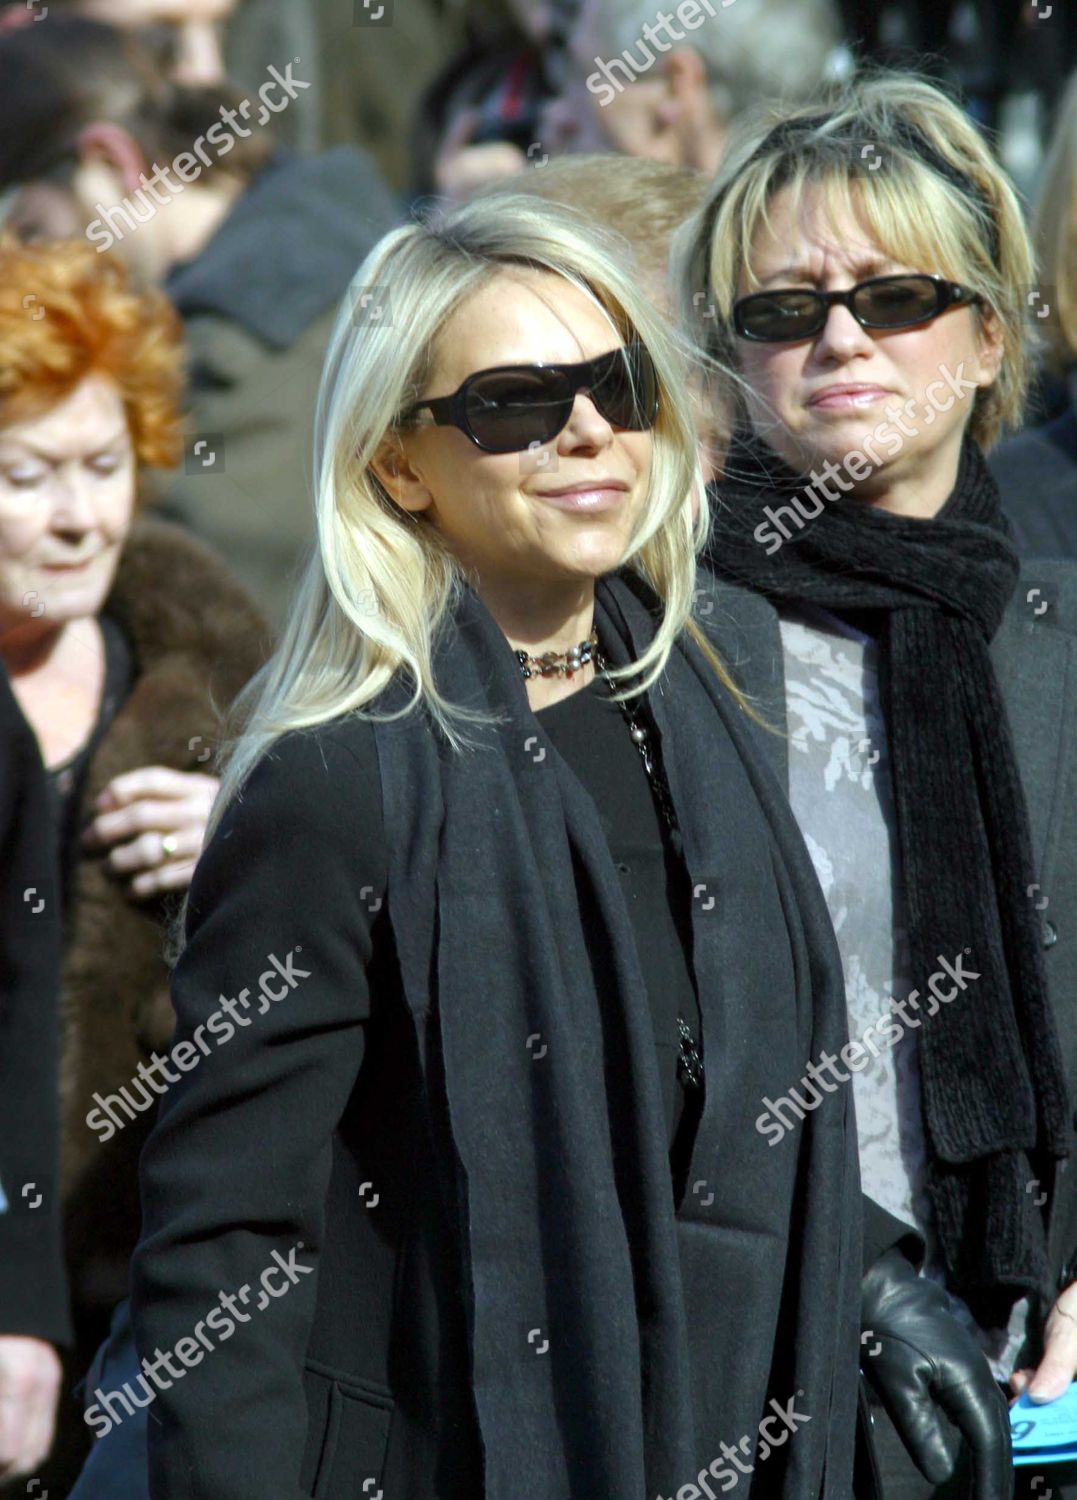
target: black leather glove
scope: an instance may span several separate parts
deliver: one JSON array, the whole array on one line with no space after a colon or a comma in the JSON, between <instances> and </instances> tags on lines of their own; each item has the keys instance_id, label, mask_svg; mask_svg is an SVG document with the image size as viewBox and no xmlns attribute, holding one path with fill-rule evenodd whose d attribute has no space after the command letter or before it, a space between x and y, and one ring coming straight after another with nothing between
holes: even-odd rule
<instances>
[{"instance_id":1,"label":"black leather glove","mask_svg":"<svg viewBox=\"0 0 1077 1500\"><path fill-rule=\"evenodd\" d=\"M896 1247L885 1252L863 1277L861 1366L921 1472L932 1483L941 1484L951 1476L957 1455L939 1420L940 1410L956 1426L971 1451L975 1478L973 1500L1011 1500L1014 1490L1008 1405L986 1359L970 1332L952 1315L944 1288L920 1275Z\"/></svg>"}]
</instances>

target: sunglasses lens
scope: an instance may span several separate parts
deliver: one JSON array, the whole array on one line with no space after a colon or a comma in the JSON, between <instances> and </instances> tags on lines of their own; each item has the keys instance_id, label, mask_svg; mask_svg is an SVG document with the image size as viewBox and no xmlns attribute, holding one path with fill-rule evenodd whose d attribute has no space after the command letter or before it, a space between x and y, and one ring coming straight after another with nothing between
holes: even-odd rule
<instances>
[{"instance_id":1,"label":"sunglasses lens","mask_svg":"<svg viewBox=\"0 0 1077 1500\"><path fill-rule=\"evenodd\" d=\"M857 291L854 301L856 314L868 326L890 328L910 326L931 319L939 309L936 285L930 278L924 276L893 277L864 287Z\"/></svg>"},{"instance_id":2,"label":"sunglasses lens","mask_svg":"<svg viewBox=\"0 0 1077 1500\"><path fill-rule=\"evenodd\" d=\"M588 389L596 407L612 425L639 431L653 426L658 408L658 378L649 354L637 342L593 361L576 387L563 372L538 368L493 372L474 381L468 392L467 419L472 432L487 451L503 453L523 450L554 439L569 420L577 388Z\"/></svg>"},{"instance_id":3,"label":"sunglasses lens","mask_svg":"<svg viewBox=\"0 0 1077 1500\"><path fill-rule=\"evenodd\" d=\"M658 377L649 353L636 341L595 361L593 367L593 381L590 392L596 407L612 425L631 430L646 430L653 427L659 407Z\"/></svg>"},{"instance_id":4,"label":"sunglasses lens","mask_svg":"<svg viewBox=\"0 0 1077 1500\"><path fill-rule=\"evenodd\" d=\"M507 372L494 372L475 381L468 392L467 419L474 435L489 452L523 451L532 444L547 442L559 432L568 418L571 408L571 394L565 379L555 373L536 369Z\"/></svg>"},{"instance_id":5,"label":"sunglasses lens","mask_svg":"<svg viewBox=\"0 0 1077 1500\"><path fill-rule=\"evenodd\" d=\"M747 297L736 305L736 325L739 332L745 337L766 341L790 341L810 336L820 325L821 304L817 295L809 291L783 291L772 294L762 293Z\"/></svg>"}]
</instances>

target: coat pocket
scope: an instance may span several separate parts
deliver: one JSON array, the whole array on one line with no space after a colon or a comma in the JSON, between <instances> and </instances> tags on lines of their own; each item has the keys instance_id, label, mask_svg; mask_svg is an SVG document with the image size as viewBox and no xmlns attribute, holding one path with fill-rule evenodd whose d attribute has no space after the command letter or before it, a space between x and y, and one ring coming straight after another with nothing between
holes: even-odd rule
<instances>
[{"instance_id":1,"label":"coat pocket","mask_svg":"<svg viewBox=\"0 0 1077 1500\"><path fill-rule=\"evenodd\" d=\"M323 1400L317 1404L324 1412L324 1431L311 1495L316 1500L381 1500L381 1482L394 1406L391 1395L381 1387L323 1373L307 1366L306 1381L323 1387Z\"/></svg>"}]
</instances>

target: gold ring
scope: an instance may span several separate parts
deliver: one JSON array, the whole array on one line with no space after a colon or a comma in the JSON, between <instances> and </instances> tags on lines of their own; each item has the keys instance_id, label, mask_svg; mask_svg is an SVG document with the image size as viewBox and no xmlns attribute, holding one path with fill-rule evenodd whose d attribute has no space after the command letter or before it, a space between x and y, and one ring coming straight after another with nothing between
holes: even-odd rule
<instances>
[{"instance_id":1,"label":"gold ring","mask_svg":"<svg viewBox=\"0 0 1077 1500\"><path fill-rule=\"evenodd\" d=\"M171 856L176 853L178 845L178 840L174 834L169 834L162 837L161 844L162 856Z\"/></svg>"}]
</instances>

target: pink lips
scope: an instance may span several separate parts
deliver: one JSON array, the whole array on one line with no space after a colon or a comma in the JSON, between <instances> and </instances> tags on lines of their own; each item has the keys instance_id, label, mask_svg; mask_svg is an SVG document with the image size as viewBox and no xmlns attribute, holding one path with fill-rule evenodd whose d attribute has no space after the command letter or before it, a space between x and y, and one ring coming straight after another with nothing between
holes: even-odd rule
<instances>
[{"instance_id":1,"label":"pink lips","mask_svg":"<svg viewBox=\"0 0 1077 1500\"><path fill-rule=\"evenodd\" d=\"M893 392L874 385L860 384L835 384L820 389L808 399L807 405L827 410L853 409L873 404L892 396Z\"/></svg>"},{"instance_id":2,"label":"pink lips","mask_svg":"<svg viewBox=\"0 0 1077 1500\"><path fill-rule=\"evenodd\" d=\"M611 509L618 505L627 491L627 486L621 481L598 479L561 490L540 492L538 497L561 509L579 512L591 512Z\"/></svg>"}]
</instances>

